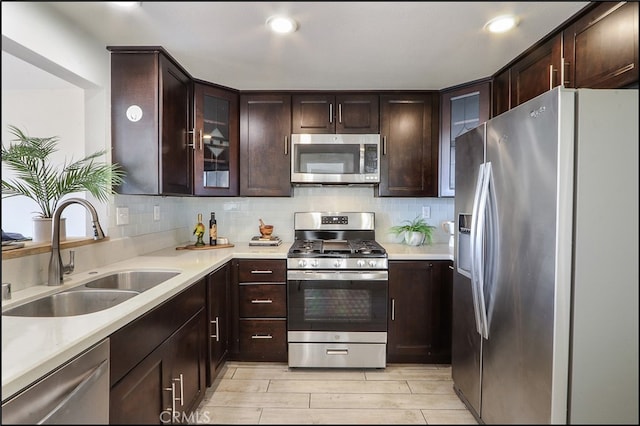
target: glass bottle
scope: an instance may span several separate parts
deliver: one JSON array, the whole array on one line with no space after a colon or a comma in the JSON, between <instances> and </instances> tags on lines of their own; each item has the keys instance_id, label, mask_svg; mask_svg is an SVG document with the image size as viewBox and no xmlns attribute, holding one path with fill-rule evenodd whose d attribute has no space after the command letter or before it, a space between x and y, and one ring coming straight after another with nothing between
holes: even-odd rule
<instances>
[{"instance_id":1,"label":"glass bottle","mask_svg":"<svg viewBox=\"0 0 640 426\"><path fill-rule=\"evenodd\" d=\"M198 221L194 229L193 234L196 235L197 239L195 246L198 247L204 246L205 244L203 240L203 236L205 231L205 228L202 222L202 215L203 214L199 213L197 219Z\"/></svg>"},{"instance_id":2,"label":"glass bottle","mask_svg":"<svg viewBox=\"0 0 640 426\"><path fill-rule=\"evenodd\" d=\"M217 245L217 223L215 217L215 212L211 212L211 217L209 223L209 246L213 246Z\"/></svg>"}]
</instances>

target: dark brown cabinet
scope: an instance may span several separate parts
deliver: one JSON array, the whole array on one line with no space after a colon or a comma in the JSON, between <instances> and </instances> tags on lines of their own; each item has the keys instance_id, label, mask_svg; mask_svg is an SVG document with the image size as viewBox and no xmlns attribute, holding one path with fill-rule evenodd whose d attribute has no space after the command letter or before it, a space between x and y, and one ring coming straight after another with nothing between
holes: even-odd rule
<instances>
[{"instance_id":1,"label":"dark brown cabinet","mask_svg":"<svg viewBox=\"0 0 640 426\"><path fill-rule=\"evenodd\" d=\"M639 6L637 2L598 2L597 6L591 10L563 31L564 43L565 71L565 83L566 87L585 88L621 88L633 83L637 83L639 75L638 66L638 36Z\"/></svg>"},{"instance_id":2,"label":"dark brown cabinet","mask_svg":"<svg viewBox=\"0 0 640 426\"><path fill-rule=\"evenodd\" d=\"M379 98L377 94L363 93L306 93L292 95L292 133L317 133L324 134L331 133L362 134L379 133Z\"/></svg>"},{"instance_id":3,"label":"dark brown cabinet","mask_svg":"<svg viewBox=\"0 0 640 426\"><path fill-rule=\"evenodd\" d=\"M116 190L122 194L161 195L187 195L192 193L192 151L193 133L189 132L191 120L192 85L190 76L162 48L109 47L111 54L111 96L112 160L121 165L126 172L125 182Z\"/></svg>"},{"instance_id":4,"label":"dark brown cabinet","mask_svg":"<svg viewBox=\"0 0 640 426\"><path fill-rule=\"evenodd\" d=\"M245 94L240 94L240 196L291 196L292 190L290 179L290 158L291 108L291 96L286 94Z\"/></svg>"},{"instance_id":5,"label":"dark brown cabinet","mask_svg":"<svg viewBox=\"0 0 640 426\"><path fill-rule=\"evenodd\" d=\"M195 134L194 155L194 194L208 196L237 196L239 183L239 95L237 91L218 87L204 82L196 82L194 86L194 130Z\"/></svg>"},{"instance_id":6,"label":"dark brown cabinet","mask_svg":"<svg viewBox=\"0 0 640 426\"><path fill-rule=\"evenodd\" d=\"M486 80L446 90L441 93L440 135L439 192L439 197L451 197L455 195L455 138L476 127L490 118L491 87L490 81Z\"/></svg>"},{"instance_id":7,"label":"dark brown cabinet","mask_svg":"<svg viewBox=\"0 0 640 426\"><path fill-rule=\"evenodd\" d=\"M389 261L389 309L387 355L387 363L450 363L451 355L452 289L452 261L440 260L436 261Z\"/></svg>"},{"instance_id":8,"label":"dark brown cabinet","mask_svg":"<svg viewBox=\"0 0 640 426\"><path fill-rule=\"evenodd\" d=\"M565 23L561 28L536 44L498 72L493 77L493 117L514 107L559 85L571 88L595 88L612 89L637 86L639 77L638 66L638 34L639 7L637 2L592 2L573 18Z\"/></svg>"},{"instance_id":9,"label":"dark brown cabinet","mask_svg":"<svg viewBox=\"0 0 640 426\"><path fill-rule=\"evenodd\" d=\"M202 400L206 387L206 351L205 282L202 280L122 328L111 335L110 396L110 424L153 424L186 422Z\"/></svg>"},{"instance_id":10,"label":"dark brown cabinet","mask_svg":"<svg viewBox=\"0 0 640 426\"><path fill-rule=\"evenodd\" d=\"M510 104L512 108L525 102L561 84L562 50L562 36L558 34L529 52L521 59L511 66L510 74L511 82L511 97Z\"/></svg>"},{"instance_id":11,"label":"dark brown cabinet","mask_svg":"<svg viewBox=\"0 0 640 426\"><path fill-rule=\"evenodd\" d=\"M229 318L230 314L228 308L230 301L229 289L230 283L230 265L228 262L207 276L207 312L208 324L207 328L208 332L207 357L207 386L211 386L222 366L227 356L229 339Z\"/></svg>"},{"instance_id":12,"label":"dark brown cabinet","mask_svg":"<svg viewBox=\"0 0 640 426\"><path fill-rule=\"evenodd\" d=\"M238 312L237 339L239 359L243 361L262 361L287 362L286 315L286 261L282 260L252 259L233 260L236 271L237 282L234 290L236 295Z\"/></svg>"},{"instance_id":13,"label":"dark brown cabinet","mask_svg":"<svg viewBox=\"0 0 640 426\"><path fill-rule=\"evenodd\" d=\"M438 147L439 111L439 92L421 92L419 93L408 93L386 94L380 96L380 133L382 141L380 168L381 177L376 196L407 197L438 197Z\"/></svg>"}]
</instances>

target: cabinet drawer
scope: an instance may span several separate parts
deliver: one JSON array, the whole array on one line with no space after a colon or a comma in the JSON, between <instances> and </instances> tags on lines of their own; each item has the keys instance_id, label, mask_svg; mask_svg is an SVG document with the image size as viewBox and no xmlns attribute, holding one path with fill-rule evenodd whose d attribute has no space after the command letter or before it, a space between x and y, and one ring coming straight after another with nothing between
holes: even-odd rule
<instances>
[{"instance_id":1,"label":"cabinet drawer","mask_svg":"<svg viewBox=\"0 0 640 426\"><path fill-rule=\"evenodd\" d=\"M252 317L252 318L275 317L286 317L286 284L239 284L239 316L242 318Z\"/></svg>"},{"instance_id":2,"label":"cabinet drawer","mask_svg":"<svg viewBox=\"0 0 640 426\"><path fill-rule=\"evenodd\" d=\"M240 320L239 338L240 350L243 359L248 361L253 360L287 362L287 356L286 325L286 320L282 319L280 320Z\"/></svg>"},{"instance_id":3,"label":"cabinet drawer","mask_svg":"<svg viewBox=\"0 0 640 426\"><path fill-rule=\"evenodd\" d=\"M252 259L250 260L243 260L239 261L239 282L285 282L286 278L286 260Z\"/></svg>"}]
</instances>

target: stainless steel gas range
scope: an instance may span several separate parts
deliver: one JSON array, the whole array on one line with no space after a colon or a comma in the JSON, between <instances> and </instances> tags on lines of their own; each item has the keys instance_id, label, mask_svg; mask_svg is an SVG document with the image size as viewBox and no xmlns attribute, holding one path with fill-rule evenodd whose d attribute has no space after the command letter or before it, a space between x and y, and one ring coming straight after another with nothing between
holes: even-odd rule
<instances>
[{"instance_id":1,"label":"stainless steel gas range","mask_svg":"<svg viewBox=\"0 0 640 426\"><path fill-rule=\"evenodd\" d=\"M287 254L287 316L288 360L289 367L386 368L388 286L388 262L386 250L375 241L375 214L370 212L299 212L294 214L294 242Z\"/></svg>"}]
</instances>

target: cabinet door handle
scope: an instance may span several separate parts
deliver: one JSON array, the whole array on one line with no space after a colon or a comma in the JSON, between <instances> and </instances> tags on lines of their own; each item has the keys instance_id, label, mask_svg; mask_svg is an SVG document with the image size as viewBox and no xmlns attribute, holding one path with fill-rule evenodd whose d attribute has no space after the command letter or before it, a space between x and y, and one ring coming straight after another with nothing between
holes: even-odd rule
<instances>
[{"instance_id":1,"label":"cabinet door handle","mask_svg":"<svg viewBox=\"0 0 640 426\"><path fill-rule=\"evenodd\" d=\"M180 384L180 397L175 400L178 400L181 406L184 405L184 378L182 372L179 376L179 378L174 379L175 382L179 382Z\"/></svg>"},{"instance_id":2,"label":"cabinet door handle","mask_svg":"<svg viewBox=\"0 0 640 426\"><path fill-rule=\"evenodd\" d=\"M391 300L391 320L394 321L395 321L395 300L393 297Z\"/></svg>"},{"instance_id":3,"label":"cabinet door handle","mask_svg":"<svg viewBox=\"0 0 640 426\"><path fill-rule=\"evenodd\" d=\"M215 333L214 335L210 335L211 338L215 338L217 343L218 341L219 343L219 317L216 317L216 319L212 321L211 322L210 320L211 324L215 324Z\"/></svg>"},{"instance_id":4,"label":"cabinet door handle","mask_svg":"<svg viewBox=\"0 0 640 426\"><path fill-rule=\"evenodd\" d=\"M550 90L553 89L554 85L554 73L557 73L557 70L554 70L553 65L550 65L549 72Z\"/></svg>"},{"instance_id":5,"label":"cabinet door handle","mask_svg":"<svg viewBox=\"0 0 640 426\"><path fill-rule=\"evenodd\" d=\"M386 155L387 153L387 137L385 136L383 136L383 155Z\"/></svg>"},{"instance_id":6,"label":"cabinet door handle","mask_svg":"<svg viewBox=\"0 0 640 426\"><path fill-rule=\"evenodd\" d=\"M571 64L563 58L561 58L561 80L563 85L567 87L569 87L570 83L568 68Z\"/></svg>"},{"instance_id":7,"label":"cabinet door handle","mask_svg":"<svg viewBox=\"0 0 640 426\"><path fill-rule=\"evenodd\" d=\"M272 300L270 299L254 299L250 301L252 302L250 303L255 304L268 304L272 303Z\"/></svg>"},{"instance_id":8,"label":"cabinet door handle","mask_svg":"<svg viewBox=\"0 0 640 426\"><path fill-rule=\"evenodd\" d=\"M288 150L289 146L288 141L288 136L285 135L284 138L284 154L285 156L288 155Z\"/></svg>"},{"instance_id":9,"label":"cabinet door handle","mask_svg":"<svg viewBox=\"0 0 640 426\"><path fill-rule=\"evenodd\" d=\"M271 274L274 272L271 270L253 270L252 269L251 274Z\"/></svg>"},{"instance_id":10,"label":"cabinet door handle","mask_svg":"<svg viewBox=\"0 0 640 426\"><path fill-rule=\"evenodd\" d=\"M333 123L333 104L331 103L329 103L329 123Z\"/></svg>"},{"instance_id":11,"label":"cabinet door handle","mask_svg":"<svg viewBox=\"0 0 640 426\"><path fill-rule=\"evenodd\" d=\"M171 413L174 413L176 410L176 406L175 401L176 403L175 392L175 384L172 380L171 387L168 388L164 388L165 391L167 391L171 392L171 407L168 407L167 410L171 410Z\"/></svg>"},{"instance_id":12,"label":"cabinet door handle","mask_svg":"<svg viewBox=\"0 0 640 426\"><path fill-rule=\"evenodd\" d=\"M338 121L341 125L342 124L342 103L338 104Z\"/></svg>"},{"instance_id":13,"label":"cabinet door handle","mask_svg":"<svg viewBox=\"0 0 640 426\"><path fill-rule=\"evenodd\" d=\"M200 151L204 150L203 135L203 130L199 128L198 133L199 149Z\"/></svg>"},{"instance_id":14,"label":"cabinet door handle","mask_svg":"<svg viewBox=\"0 0 640 426\"><path fill-rule=\"evenodd\" d=\"M188 130L187 133L191 135L191 143L188 143L187 141L186 145L189 149L190 148L196 149L196 132L195 128L191 130Z\"/></svg>"},{"instance_id":15,"label":"cabinet door handle","mask_svg":"<svg viewBox=\"0 0 640 426\"><path fill-rule=\"evenodd\" d=\"M251 339L271 339L273 338L272 335L253 335L252 334Z\"/></svg>"}]
</instances>

